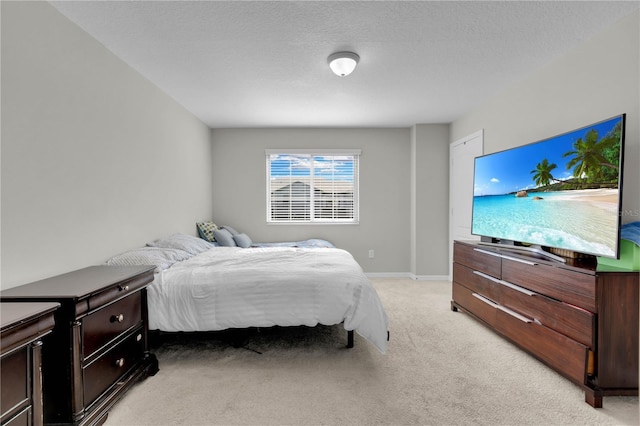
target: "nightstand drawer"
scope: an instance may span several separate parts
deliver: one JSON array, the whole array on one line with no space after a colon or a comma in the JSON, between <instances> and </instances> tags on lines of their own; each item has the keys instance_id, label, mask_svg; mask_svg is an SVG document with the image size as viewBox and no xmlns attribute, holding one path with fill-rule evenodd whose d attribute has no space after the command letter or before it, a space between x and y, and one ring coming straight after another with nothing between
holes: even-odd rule
<instances>
[{"instance_id":1,"label":"nightstand drawer","mask_svg":"<svg viewBox=\"0 0 640 426\"><path fill-rule=\"evenodd\" d=\"M25 346L8 355L2 357L0 362L1 392L0 413L4 414L12 415L30 404L30 400L28 380L29 376L28 369L29 356L28 355L28 347Z\"/></svg>"},{"instance_id":2,"label":"nightstand drawer","mask_svg":"<svg viewBox=\"0 0 640 426\"><path fill-rule=\"evenodd\" d=\"M87 357L114 339L120 334L139 323L142 319L141 308L141 292L135 292L129 296L116 302L106 306L95 312L89 315L82 320L83 328L83 354L85 358Z\"/></svg>"},{"instance_id":3,"label":"nightstand drawer","mask_svg":"<svg viewBox=\"0 0 640 426\"><path fill-rule=\"evenodd\" d=\"M153 280L153 270L149 270L146 274L137 276L134 278L122 281L116 285L105 288L104 291L94 294L87 300L88 308L89 310L93 310L110 303L115 300L125 297L145 287L149 282Z\"/></svg>"},{"instance_id":4,"label":"nightstand drawer","mask_svg":"<svg viewBox=\"0 0 640 426\"><path fill-rule=\"evenodd\" d=\"M142 329L139 329L102 356L84 368L84 397L85 405L90 405L102 394L106 391L130 370L137 365L144 355L144 341Z\"/></svg>"}]
</instances>

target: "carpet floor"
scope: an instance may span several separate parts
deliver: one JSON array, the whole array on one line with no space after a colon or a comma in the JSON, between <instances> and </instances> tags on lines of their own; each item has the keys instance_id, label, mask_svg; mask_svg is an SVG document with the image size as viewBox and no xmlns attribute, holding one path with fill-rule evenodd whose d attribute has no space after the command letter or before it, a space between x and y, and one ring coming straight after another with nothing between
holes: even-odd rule
<instances>
[{"instance_id":1,"label":"carpet floor","mask_svg":"<svg viewBox=\"0 0 640 426\"><path fill-rule=\"evenodd\" d=\"M166 335L153 351L159 359L159 373L135 385L111 411L104 426L162 425L639 425L638 397L604 397L603 409L595 409L586 404L581 389L463 313L450 311L451 283L444 281L416 281L408 279L377 279L372 279L390 318L390 344L386 354L379 353L375 347L356 334L354 349L345 349L346 333L341 326L275 328L230 332Z\"/></svg>"}]
</instances>

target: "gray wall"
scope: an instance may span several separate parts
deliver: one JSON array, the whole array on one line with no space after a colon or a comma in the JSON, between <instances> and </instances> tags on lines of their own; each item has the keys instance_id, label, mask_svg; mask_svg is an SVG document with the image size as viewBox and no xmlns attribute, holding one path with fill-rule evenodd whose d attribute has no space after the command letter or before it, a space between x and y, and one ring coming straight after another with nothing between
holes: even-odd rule
<instances>
[{"instance_id":1,"label":"gray wall","mask_svg":"<svg viewBox=\"0 0 640 426\"><path fill-rule=\"evenodd\" d=\"M45 2L1 2L2 69L1 246L1 286L6 288L98 263L123 250L140 246L152 239L177 231L195 234L195 219L210 215L212 203L210 131L205 125Z\"/></svg>"},{"instance_id":2,"label":"gray wall","mask_svg":"<svg viewBox=\"0 0 640 426\"><path fill-rule=\"evenodd\" d=\"M210 219L242 229L257 241L296 240L320 236L350 250L368 273L411 273L418 277L447 275L448 195L448 143L484 128L485 152L491 152L545 138L623 112L627 113L627 141L624 197L625 221L640 220L639 67L639 17L637 12L613 27L466 114L450 125L419 124L405 129L217 129L212 131L45 2L2 2L2 49L1 266L2 287L9 287L103 261L111 255L172 232L195 233L194 221ZM265 148L362 148L360 225L326 226L267 225L265 217ZM375 249L375 259L368 259L368 249Z\"/></svg>"},{"instance_id":3,"label":"gray wall","mask_svg":"<svg viewBox=\"0 0 640 426\"><path fill-rule=\"evenodd\" d=\"M480 129L484 128L484 151L489 153L536 141L623 113L627 113L625 164L623 195L623 223L640 220L640 138L639 131L640 109L640 18L637 12L620 21L615 25L557 60L548 66L533 73L530 77L500 93L485 104L452 123L451 130L451 141L457 140Z\"/></svg>"},{"instance_id":4,"label":"gray wall","mask_svg":"<svg viewBox=\"0 0 640 426\"><path fill-rule=\"evenodd\" d=\"M414 217L411 235L412 240L411 259L411 272L416 278L439 279L445 279L449 273L449 251L447 250L449 238L449 124L420 124L414 126L412 130L412 154L411 158L412 178L412 203L411 210Z\"/></svg>"},{"instance_id":5,"label":"gray wall","mask_svg":"<svg viewBox=\"0 0 640 426\"><path fill-rule=\"evenodd\" d=\"M409 244L410 226L410 129L329 129L289 128L285 129L212 129L213 155L213 217L204 219L212 219L219 225L229 225L241 232L245 232L255 241L265 242L276 241L292 241L310 238L324 238L351 252L367 273L407 273L409 269L410 248ZM356 225L266 225L266 163L265 150L279 148L331 148L362 149L360 161L360 223ZM375 254L373 260L368 257L368 249L373 249Z\"/></svg>"}]
</instances>

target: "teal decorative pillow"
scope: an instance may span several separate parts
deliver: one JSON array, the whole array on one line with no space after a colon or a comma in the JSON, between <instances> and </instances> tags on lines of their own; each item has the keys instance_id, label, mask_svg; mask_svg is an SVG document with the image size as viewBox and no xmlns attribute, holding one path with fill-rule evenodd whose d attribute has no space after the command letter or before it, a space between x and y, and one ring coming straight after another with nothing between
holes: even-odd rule
<instances>
[{"instance_id":1,"label":"teal decorative pillow","mask_svg":"<svg viewBox=\"0 0 640 426\"><path fill-rule=\"evenodd\" d=\"M215 242L214 231L220 229L214 222L209 221L205 222L196 222L198 233L201 238L210 242Z\"/></svg>"}]
</instances>

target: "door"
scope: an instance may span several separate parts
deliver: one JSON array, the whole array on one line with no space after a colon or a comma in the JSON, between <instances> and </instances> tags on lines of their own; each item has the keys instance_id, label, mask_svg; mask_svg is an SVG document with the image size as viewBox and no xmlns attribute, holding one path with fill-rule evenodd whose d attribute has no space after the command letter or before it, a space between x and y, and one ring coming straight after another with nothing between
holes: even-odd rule
<instances>
[{"instance_id":1,"label":"door","mask_svg":"<svg viewBox=\"0 0 640 426\"><path fill-rule=\"evenodd\" d=\"M453 241L457 239L468 240L480 240L471 234L471 221L473 190L474 158L483 154L483 129L468 136L451 143L450 148L450 222L449 241L450 277L452 273L453 247Z\"/></svg>"}]
</instances>

